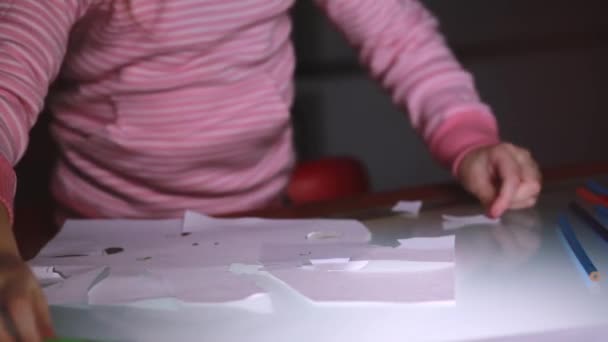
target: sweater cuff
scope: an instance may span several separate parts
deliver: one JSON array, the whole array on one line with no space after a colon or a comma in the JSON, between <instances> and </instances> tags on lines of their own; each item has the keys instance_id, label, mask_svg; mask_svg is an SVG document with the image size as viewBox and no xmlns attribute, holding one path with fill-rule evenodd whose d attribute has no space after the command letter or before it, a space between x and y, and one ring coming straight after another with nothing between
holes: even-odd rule
<instances>
[{"instance_id":1,"label":"sweater cuff","mask_svg":"<svg viewBox=\"0 0 608 342\"><path fill-rule=\"evenodd\" d=\"M12 164L0 153L0 206L3 206L6 210L8 214L10 224L13 225L14 219L13 203L16 190L16 176Z\"/></svg>"},{"instance_id":2,"label":"sweater cuff","mask_svg":"<svg viewBox=\"0 0 608 342\"><path fill-rule=\"evenodd\" d=\"M429 142L430 151L437 160L444 166L449 168L454 176L457 176L460 163L466 154L471 151L480 147L493 145L500 142L497 124L495 119L491 114L476 112L472 112L453 115L440 124L430 137Z\"/></svg>"}]
</instances>

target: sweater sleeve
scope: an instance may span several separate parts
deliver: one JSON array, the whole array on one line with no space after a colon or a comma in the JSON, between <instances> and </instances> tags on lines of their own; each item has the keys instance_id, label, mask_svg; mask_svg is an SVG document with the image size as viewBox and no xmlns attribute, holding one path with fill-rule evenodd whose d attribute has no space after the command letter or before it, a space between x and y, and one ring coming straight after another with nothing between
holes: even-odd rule
<instances>
[{"instance_id":1,"label":"sweater sleeve","mask_svg":"<svg viewBox=\"0 0 608 342\"><path fill-rule=\"evenodd\" d=\"M455 172L464 154L474 148L499 142L498 130L495 119L490 110L480 99L471 76L460 64L453 55L439 31L437 20L416 0L316 0L317 3L344 34L350 43L359 50L361 60L369 69L373 77L389 90L395 103L408 111L410 120L414 128L422 137L436 159Z\"/></svg>"},{"instance_id":2,"label":"sweater sleeve","mask_svg":"<svg viewBox=\"0 0 608 342\"><path fill-rule=\"evenodd\" d=\"M34 124L42 108L50 84L58 74L68 45L69 33L73 25L83 14L89 0L18 0L18 1L0 1L0 204L5 205L12 223L13 217L13 203L16 185L16 179L13 167L23 155L27 147L29 131Z\"/></svg>"}]
</instances>

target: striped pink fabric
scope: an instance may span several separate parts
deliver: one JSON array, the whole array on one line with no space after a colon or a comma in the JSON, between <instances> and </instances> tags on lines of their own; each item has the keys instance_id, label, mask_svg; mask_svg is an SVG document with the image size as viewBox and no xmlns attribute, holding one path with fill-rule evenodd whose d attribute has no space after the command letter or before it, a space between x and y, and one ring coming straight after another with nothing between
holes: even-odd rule
<instances>
[{"instance_id":1,"label":"striped pink fabric","mask_svg":"<svg viewBox=\"0 0 608 342\"><path fill-rule=\"evenodd\" d=\"M29 129L33 125L47 95L54 115L53 133L62 148L52 190L59 203L69 210L88 217L168 217L181 215L186 207L212 214L252 209L274 202L285 188L294 159L289 113L293 97L294 56L290 38L291 25L288 11L295 0L131 0L131 12L124 0L22 0L0 2L0 158L0 201L11 204L15 180L12 169L4 165L15 164L26 150ZM415 0L317 0L318 4L361 52L361 59L392 94L394 101L409 110L411 120L438 159L450 166L469 148L498 141L496 125L488 108L480 102L469 74L462 70L437 32L435 19ZM49 92L49 84L56 79L55 84Z\"/></svg>"}]
</instances>

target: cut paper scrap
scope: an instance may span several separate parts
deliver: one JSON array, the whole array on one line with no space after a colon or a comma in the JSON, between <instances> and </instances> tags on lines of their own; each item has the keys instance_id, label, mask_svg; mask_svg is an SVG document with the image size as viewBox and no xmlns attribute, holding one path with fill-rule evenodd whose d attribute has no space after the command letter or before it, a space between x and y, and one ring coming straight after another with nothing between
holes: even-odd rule
<instances>
[{"instance_id":1,"label":"cut paper scrap","mask_svg":"<svg viewBox=\"0 0 608 342\"><path fill-rule=\"evenodd\" d=\"M55 270L55 267L51 266L31 266L32 272L39 282L42 287L46 286L62 281L63 279L62 275Z\"/></svg>"},{"instance_id":2,"label":"cut paper scrap","mask_svg":"<svg viewBox=\"0 0 608 342\"><path fill-rule=\"evenodd\" d=\"M335 264L345 264L349 262L350 262L350 258L346 257L348 258L340 258L320 259L310 259L311 266L312 265L316 265Z\"/></svg>"},{"instance_id":3,"label":"cut paper scrap","mask_svg":"<svg viewBox=\"0 0 608 342\"><path fill-rule=\"evenodd\" d=\"M173 298L190 303L219 303L239 301L257 294L264 294L263 290L256 286L252 280L245 276L233 273L226 267L192 269L188 268L154 269L113 269L108 276L91 288L88 295L89 304L120 304L131 303L144 300L163 298Z\"/></svg>"},{"instance_id":4,"label":"cut paper scrap","mask_svg":"<svg viewBox=\"0 0 608 342\"><path fill-rule=\"evenodd\" d=\"M445 235L447 236L429 237L417 237L405 239L399 239L399 248L403 248L415 250L454 250L455 246L455 235Z\"/></svg>"},{"instance_id":5,"label":"cut paper scrap","mask_svg":"<svg viewBox=\"0 0 608 342\"><path fill-rule=\"evenodd\" d=\"M301 266L301 268L306 269L312 270L333 271L357 271L361 269L367 265L370 261L364 260L351 261L350 258L334 258L330 259L310 259L310 265Z\"/></svg>"},{"instance_id":6,"label":"cut paper scrap","mask_svg":"<svg viewBox=\"0 0 608 342\"><path fill-rule=\"evenodd\" d=\"M443 221L442 225L444 230L453 230L472 225L491 225L500 224L500 218L493 219L488 217L484 215L472 215L462 216L446 215L442 215Z\"/></svg>"},{"instance_id":7,"label":"cut paper scrap","mask_svg":"<svg viewBox=\"0 0 608 342\"><path fill-rule=\"evenodd\" d=\"M404 213L414 215L418 215L422 207L422 201L400 201L392 207L392 211L395 212Z\"/></svg>"},{"instance_id":8,"label":"cut paper scrap","mask_svg":"<svg viewBox=\"0 0 608 342\"><path fill-rule=\"evenodd\" d=\"M455 286L454 267L453 263L426 263L394 262L390 263L380 262L383 266L373 270L375 262L371 262L360 270L352 272L332 272L313 269L275 269L270 271L272 275L279 279L298 292L316 302L389 302L394 303L417 302L455 301Z\"/></svg>"}]
</instances>

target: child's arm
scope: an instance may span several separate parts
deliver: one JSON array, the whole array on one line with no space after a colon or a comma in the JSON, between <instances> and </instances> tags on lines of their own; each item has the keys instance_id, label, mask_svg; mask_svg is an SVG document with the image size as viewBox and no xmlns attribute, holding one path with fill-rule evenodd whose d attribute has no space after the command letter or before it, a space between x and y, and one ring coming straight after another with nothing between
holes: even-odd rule
<instances>
[{"instance_id":1,"label":"child's arm","mask_svg":"<svg viewBox=\"0 0 608 342\"><path fill-rule=\"evenodd\" d=\"M41 290L31 272L18 253L12 228L13 214L13 201L16 185L15 175L13 167L22 156L27 146L29 132L42 108L50 84L57 75L67 48L69 33L73 24L82 16L90 0L64 0L58 1L21 0L0 2L0 242L0 305L7 308L20 340L39 341L42 335L48 336L51 331L48 310ZM4 323L0 328L0 340L8 340Z\"/></svg>"},{"instance_id":2,"label":"child's arm","mask_svg":"<svg viewBox=\"0 0 608 342\"><path fill-rule=\"evenodd\" d=\"M345 34L350 43L359 49L361 59L383 86L390 90L395 103L408 109L411 123L424 140L434 156L460 178L466 188L480 198L492 216L499 216L509 207L516 208L525 202L529 205L538 193L540 180L534 161L525 158L525 151L501 146L496 122L489 108L481 102L470 74L464 70L448 48L437 28L437 20L416 0L316 0L332 20ZM494 190L493 179L497 174L501 187ZM520 185L527 182L537 184L522 190ZM477 166L485 163L486 170ZM480 174L481 169L490 171ZM480 176L484 181L477 182ZM468 163L461 163L466 158Z\"/></svg>"}]
</instances>

